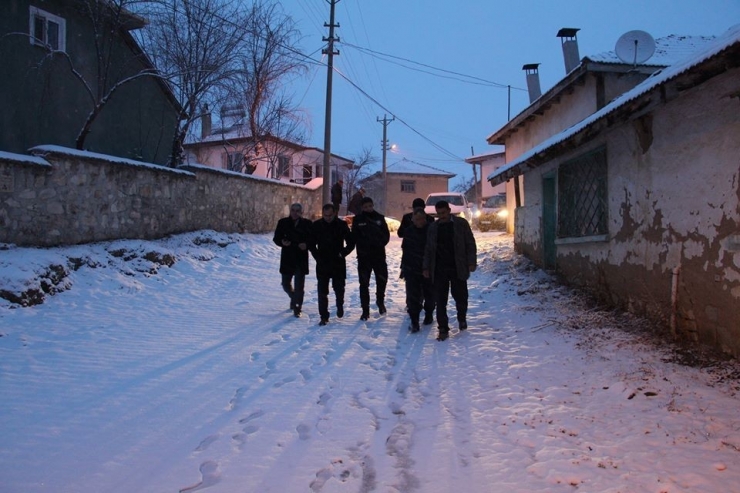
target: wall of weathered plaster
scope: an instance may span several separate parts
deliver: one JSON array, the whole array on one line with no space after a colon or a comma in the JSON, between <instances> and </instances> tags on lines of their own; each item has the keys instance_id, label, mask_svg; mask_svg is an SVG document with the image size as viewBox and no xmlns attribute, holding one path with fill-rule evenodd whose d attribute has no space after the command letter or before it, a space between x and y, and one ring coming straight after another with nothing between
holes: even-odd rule
<instances>
[{"instance_id":1,"label":"wall of weathered plaster","mask_svg":"<svg viewBox=\"0 0 740 493\"><path fill-rule=\"evenodd\" d=\"M557 100L553 101L548 109L546 118L536 115L507 138L505 150L506 154L506 162L510 162L536 145L567 128L581 121L596 111L596 83L594 74L587 74L582 86L578 86L578 90L568 93L561 94Z\"/></svg>"},{"instance_id":2,"label":"wall of weathered plaster","mask_svg":"<svg viewBox=\"0 0 740 493\"><path fill-rule=\"evenodd\" d=\"M290 203L297 202L303 203L307 219L318 217L321 205L321 190L293 184L221 171L204 167L188 167L174 169L112 157L79 152L57 147L43 147L34 149L35 157L0 153L0 242L31 246L50 246L83 243L122 238L159 238L171 234L206 229L228 232L267 232L273 230L278 219L288 215Z\"/></svg>"},{"instance_id":3,"label":"wall of weathered plaster","mask_svg":"<svg viewBox=\"0 0 740 493\"><path fill-rule=\"evenodd\" d=\"M711 345L740 357L740 103L738 97L740 70L734 69L684 93L651 112L652 121L627 122L609 131L602 142L591 142L588 147L605 143L607 148L609 241L558 245L557 270L570 282L587 288L607 302L650 316L670 331L673 326L678 337ZM525 183L529 211L523 213L525 232L517 225L518 238L533 245L521 248L537 252L536 212L541 211L533 197L538 196L536 182L541 182L541 173L527 173ZM586 148L560 157L558 163L585 152Z\"/></svg>"}]
</instances>

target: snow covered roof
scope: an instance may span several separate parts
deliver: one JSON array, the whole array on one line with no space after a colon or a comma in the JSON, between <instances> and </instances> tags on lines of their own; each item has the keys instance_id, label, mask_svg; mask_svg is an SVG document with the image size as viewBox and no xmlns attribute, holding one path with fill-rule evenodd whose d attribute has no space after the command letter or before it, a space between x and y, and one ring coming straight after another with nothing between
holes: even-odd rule
<instances>
[{"instance_id":1,"label":"snow covered roof","mask_svg":"<svg viewBox=\"0 0 740 493\"><path fill-rule=\"evenodd\" d=\"M522 172L519 167L526 162L536 156L543 153L555 145L571 138L619 108L710 59L732 46L740 43L740 24L732 27L714 41L669 67L655 73L650 77L630 90L626 92L601 109L580 122L542 142L518 157L513 161L491 173L486 179L494 186L518 175Z\"/></svg>"},{"instance_id":2,"label":"snow covered roof","mask_svg":"<svg viewBox=\"0 0 740 493\"><path fill-rule=\"evenodd\" d=\"M237 124L225 129L217 128L208 136L201 138L188 138L185 143L185 147L196 147L200 145L228 142L243 141L251 138L251 134L246 126L242 124ZM274 137L268 137L264 137L286 147L294 149L300 152L313 151L319 154L324 155L324 150L317 147L310 147L297 143ZM353 164L353 160L331 152L331 157Z\"/></svg>"},{"instance_id":3,"label":"snow covered roof","mask_svg":"<svg viewBox=\"0 0 740 493\"><path fill-rule=\"evenodd\" d=\"M493 159L501 157L505 157L505 150L500 150L498 151L481 154L471 156L465 159L466 163L476 164Z\"/></svg>"},{"instance_id":4,"label":"snow covered roof","mask_svg":"<svg viewBox=\"0 0 740 493\"><path fill-rule=\"evenodd\" d=\"M651 66L657 66L666 67L672 65L712 43L716 38L716 36L694 36L670 35L665 37L655 39L655 52L648 60L638 65ZM615 51L609 51L584 57L582 62L587 61L600 63L625 64L618 56Z\"/></svg>"},{"instance_id":5,"label":"snow covered roof","mask_svg":"<svg viewBox=\"0 0 740 493\"><path fill-rule=\"evenodd\" d=\"M445 176L450 178L456 176L456 174L413 161L404 158L389 165L386 168L387 173L423 175L432 175Z\"/></svg>"},{"instance_id":6,"label":"snow covered roof","mask_svg":"<svg viewBox=\"0 0 740 493\"><path fill-rule=\"evenodd\" d=\"M669 66L713 42L716 37L671 35L656 40L656 50L652 57L644 63L633 65L625 63L619 59L614 51L610 51L584 57L574 69L498 130L488 136L486 140L490 144L505 144L505 139L518 128L524 126L531 117L543 114L552 103L557 101L562 93L570 90L575 83L588 72L597 71L605 71L621 73L636 70L647 75L652 74L661 67Z\"/></svg>"}]
</instances>

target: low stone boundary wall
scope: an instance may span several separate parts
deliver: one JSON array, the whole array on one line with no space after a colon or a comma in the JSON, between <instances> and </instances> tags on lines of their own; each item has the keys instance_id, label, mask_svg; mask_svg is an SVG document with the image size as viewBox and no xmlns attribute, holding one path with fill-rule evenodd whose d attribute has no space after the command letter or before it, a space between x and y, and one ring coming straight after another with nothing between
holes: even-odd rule
<instances>
[{"instance_id":1,"label":"low stone boundary wall","mask_svg":"<svg viewBox=\"0 0 740 493\"><path fill-rule=\"evenodd\" d=\"M259 233L273 230L278 219L288 215L290 203L299 202L305 206L304 218L319 218L322 196L321 186L315 188L230 172L202 166L187 166L176 169L104 155L91 153L55 146L39 146L30 150L32 156L0 152L0 242L26 246L57 246L126 238L157 239L171 234L208 229L225 232L244 232Z\"/></svg>"}]
</instances>

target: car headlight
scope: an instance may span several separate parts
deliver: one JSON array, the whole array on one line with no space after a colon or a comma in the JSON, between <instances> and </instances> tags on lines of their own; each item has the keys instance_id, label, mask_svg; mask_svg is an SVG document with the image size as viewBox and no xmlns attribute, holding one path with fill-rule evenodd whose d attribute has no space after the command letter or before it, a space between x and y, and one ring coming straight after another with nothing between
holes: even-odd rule
<instances>
[{"instance_id":1,"label":"car headlight","mask_svg":"<svg viewBox=\"0 0 740 493\"><path fill-rule=\"evenodd\" d=\"M497 216L501 218L505 218L508 217L508 211L507 209L503 209L497 212Z\"/></svg>"},{"instance_id":2,"label":"car headlight","mask_svg":"<svg viewBox=\"0 0 740 493\"><path fill-rule=\"evenodd\" d=\"M476 218L481 216L482 213L481 210L476 210L474 214L474 215Z\"/></svg>"}]
</instances>

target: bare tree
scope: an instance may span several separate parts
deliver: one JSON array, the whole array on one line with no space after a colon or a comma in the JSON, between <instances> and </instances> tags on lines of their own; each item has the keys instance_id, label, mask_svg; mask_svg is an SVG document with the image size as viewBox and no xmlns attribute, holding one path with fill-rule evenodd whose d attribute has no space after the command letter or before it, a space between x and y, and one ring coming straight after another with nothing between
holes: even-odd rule
<instances>
[{"instance_id":1,"label":"bare tree","mask_svg":"<svg viewBox=\"0 0 740 493\"><path fill-rule=\"evenodd\" d=\"M289 165L281 140L301 145L306 139L305 132L307 128L305 116L292 101L292 96L284 91L286 79L304 72L306 68L305 60L296 56L299 34L292 19L281 10L280 4L260 0L253 3L244 29L248 34L236 86L231 98L245 109L244 125L250 138L243 146L242 152L246 156L267 161L267 177L278 178L286 172Z\"/></svg>"},{"instance_id":2,"label":"bare tree","mask_svg":"<svg viewBox=\"0 0 740 493\"><path fill-rule=\"evenodd\" d=\"M247 27L251 13L240 0L156 0L149 2L146 13L151 23L140 38L140 42L152 59L154 63L167 77L182 108L175 137L172 143L170 165L174 167L183 161L183 144L194 121L202 116L200 110L221 100L233 90L250 34Z\"/></svg>"},{"instance_id":3,"label":"bare tree","mask_svg":"<svg viewBox=\"0 0 740 493\"><path fill-rule=\"evenodd\" d=\"M378 158L372 155L371 149L363 148L363 150L355 157L353 167L345 174L346 196L346 202L349 203L351 197L359 187L359 184L362 180L370 175L369 167L378 162Z\"/></svg>"},{"instance_id":4,"label":"bare tree","mask_svg":"<svg viewBox=\"0 0 740 493\"><path fill-rule=\"evenodd\" d=\"M475 178L471 177L467 179L461 177L457 183L453 187L452 191L464 193L467 195L469 191L473 189L476 184Z\"/></svg>"}]
</instances>

